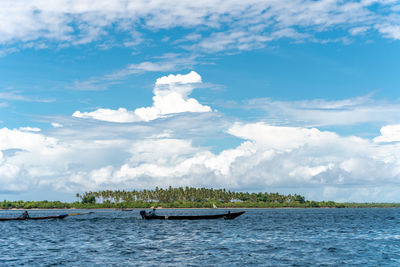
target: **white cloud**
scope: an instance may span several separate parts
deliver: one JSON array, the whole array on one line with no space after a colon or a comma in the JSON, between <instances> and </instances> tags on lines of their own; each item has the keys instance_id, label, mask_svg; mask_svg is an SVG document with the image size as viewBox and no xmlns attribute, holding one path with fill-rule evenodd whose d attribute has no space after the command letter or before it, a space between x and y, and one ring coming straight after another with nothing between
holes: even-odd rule
<instances>
[{"instance_id":1,"label":"white cloud","mask_svg":"<svg viewBox=\"0 0 400 267\"><path fill-rule=\"evenodd\" d=\"M63 125L59 123L55 122L53 122L51 123L52 127L57 128L63 127Z\"/></svg>"},{"instance_id":2,"label":"white cloud","mask_svg":"<svg viewBox=\"0 0 400 267\"><path fill-rule=\"evenodd\" d=\"M40 132L41 130L40 128L34 127L20 127L19 129L20 131L35 132Z\"/></svg>"},{"instance_id":3,"label":"white cloud","mask_svg":"<svg viewBox=\"0 0 400 267\"><path fill-rule=\"evenodd\" d=\"M51 164L57 161L59 155L64 151L63 147L58 145L57 140L32 131L11 130L3 127L0 131L0 149L2 152L2 158L0 161L0 185L2 189L13 191L21 191L25 190L31 186L34 188L36 183L45 178L46 163ZM39 181L34 181L30 175L35 172L38 167L44 172L37 172L40 177Z\"/></svg>"},{"instance_id":4,"label":"white cloud","mask_svg":"<svg viewBox=\"0 0 400 267\"><path fill-rule=\"evenodd\" d=\"M94 119L99 120L114 122L128 122L139 121L138 115L137 117L135 113L136 112L128 111L127 109L123 108L119 108L118 110L106 109L98 109L92 112L85 112L75 111L72 116L80 118L90 118Z\"/></svg>"},{"instance_id":5,"label":"white cloud","mask_svg":"<svg viewBox=\"0 0 400 267\"><path fill-rule=\"evenodd\" d=\"M193 71L186 75L183 75L179 74L175 75L171 74L171 75L161 77L156 80L156 86L169 85L182 84L201 83L202 81L201 76L195 72Z\"/></svg>"},{"instance_id":6,"label":"white cloud","mask_svg":"<svg viewBox=\"0 0 400 267\"><path fill-rule=\"evenodd\" d=\"M196 56L190 55L182 55L170 53L168 54L164 54L163 56L154 58L154 61L146 61L136 64L131 64L122 69L118 70L106 75L98 77L91 77L90 79L82 81L75 81L73 85L68 87L69 88L75 90L90 90L95 91L100 90L104 90L113 85L120 83L121 80L125 79L129 76L134 74L138 74L146 72L165 72L184 69L192 68L196 63Z\"/></svg>"},{"instance_id":7,"label":"white cloud","mask_svg":"<svg viewBox=\"0 0 400 267\"><path fill-rule=\"evenodd\" d=\"M242 50L249 50L263 47L265 42L275 40L272 37L266 36L261 33L256 33L244 31L229 31L227 32L221 32L213 33L208 37L205 38L199 42L199 43L187 48L194 49L200 49L205 52L218 52L220 51L237 49Z\"/></svg>"},{"instance_id":8,"label":"white cloud","mask_svg":"<svg viewBox=\"0 0 400 267\"><path fill-rule=\"evenodd\" d=\"M317 140L322 137L321 132L316 129L309 129L297 127L279 127L268 125L261 123L255 123L246 125L236 124L231 127L228 132L233 135L245 139L249 139L254 141L261 145L280 151L289 151L295 148L299 148L301 146L306 145L306 142ZM329 134L325 133L324 137Z\"/></svg>"},{"instance_id":9,"label":"white cloud","mask_svg":"<svg viewBox=\"0 0 400 267\"><path fill-rule=\"evenodd\" d=\"M400 141L400 125L398 124L396 125L388 125L381 128L380 133L381 131L381 136L379 136L375 138L374 139L375 142L396 142Z\"/></svg>"},{"instance_id":10,"label":"white cloud","mask_svg":"<svg viewBox=\"0 0 400 267\"><path fill-rule=\"evenodd\" d=\"M168 1L164 0L138 1L133 2L120 0L111 1L103 0L84 0L80 1L62 0L51 3L42 0L20 1L5 0L0 3L0 43L9 47L19 43L22 50L25 46L42 48L51 47L47 43L54 43L61 47L86 44L92 42L106 43L113 34L124 34L128 37L123 41L127 45L138 45L144 40L150 41L151 37L144 34L149 29L153 31L176 28L194 29L194 33L178 36L177 40L183 41L216 51L230 49L250 49L262 46L267 42L278 38L287 37L297 40L307 38L313 39L321 32L333 31L338 28L347 30L365 27L376 28L375 25L390 25L377 28L384 37L397 39L399 23L396 11L398 7L395 1L322 1L300 0L277 1L255 0L242 1L236 0L191 2L179 0ZM214 36L216 41L214 45L210 41ZM176 41L170 38L172 44ZM155 44L159 40L153 40Z\"/></svg>"},{"instance_id":11,"label":"white cloud","mask_svg":"<svg viewBox=\"0 0 400 267\"><path fill-rule=\"evenodd\" d=\"M12 48L1 49L0 52L0 58L8 55L14 53L19 52L19 49L18 49L14 47L10 47Z\"/></svg>"},{"instance_id":12,"label":"white cloud","mask_svg":"<svg viewBox=\"0 0 400 267\"><path fill-rule=\"evenodd\" d=\"M391 39L400 40L400 25L382 25L378 26L378 30L382 33L384 37Z\"/></svg>"},{"instance_id":13,"label":"white cloud","mask_svg":"<svg viewBox=\"0 0 400 267\"><path fill-rule=\"evenodd\" d=\"M205 105L201 105L196 99L187 97L194 88L195 85L202 82L200 75L193 71L185 75L181 75L181 74L165 76L158 79L155 84L153 100L153 105L150 107L146 107L138 108L133 111L130 111L124 108L119 108L118 110L104 109L99 109L92 112L83 112L77 111L73 113L73 117L86 118L90 118L113 122L124 122L147 121L153 120L164 116L170 114L186 112L210 112L212 111L210 107Z\"/></svg>"},{"instance_id":14,"label":"white cloud","mask_svg":"<svg viewBox=\"0 0 400 267\"><path fill-rule=\"evenodd\" d=\"M39 134L29 131L24 131L13 129L15 130L10 130L6 128L2 128L0 131L0 150L15 149L22 149L33 150L37 151L42 149L39 148L43 145L43 147L50 147L56 145L56 140L52 138L45 137L44 135Z\"/></svg>"},{"instance_id":15,"label":"white cloud","mask_svg":"<svg viewBox=\"0 0 400 267\"><path fill-rule=\"evenodd\" d=\"M349 30L350 34L353 35L359 35L364 33L370 29L370 27L366 26L362 26L360 27L356 27Z\"/></svg>"},{"instance_id":16,"label":"white cloud","mask_svg":"<svg viewBox=\"0 0 400 267\"><path fill-rule=\"evenodd\" d=\"M385 188L397 188L400 181L400 143L379 143L366 139L352 136L344 138L333 132L319 130L315 128L273 126L263 123L234 123L227 131L230 135L242 139L241 144L214 153L207 147L197 145L193 140L197 132L192 130L194 126L203 124L211 127L204 134L211 138L221 130L218 126L222 123L206 118L188 116L193 125L184 124L187 129L185 137L177 138L175 131L180 133L186 130L175 128L182 118L172 117L168 119L169 123L152 129L153 122L138 125L130 124L104 124L100 121L85 128L79 128L63 123L64 127L51 129L51 132L30 132L6 128L0 129L0 185L4 190L21 191L28 189L32 191L45 188L62 192L75 192L85 190L96 190L114 188L152 188L156 186L191 186L224 187L235 190L277 191L277 189L306 194L307 198L320 199L363 201L400 201L395 194L386 194Z\"/></svg>"},{"instance_id":17,"label":"white cloud","mask_svg":"<svg viewBox=\"0 0 400 267\"><path fill-rule=\"evenodd\" d=\"M368 95L340 100L326 100L322 99L291 101L276 101L268 98L260 99L254 99L248 102L247 108L251 108L264 109L268 114L263 117L282 123L287 123L300 125L313 126L342 125L350 125L366 123L394 123L400 120L400 103L396 101L391 102L382 100L377 100L372 98L372 94Z\"/></svg>"},{"instance_id":18,"label":"white cloud","mask_svg":"<svg viewBox=\"0 0 400 267\"><path fill-rule=\"evenodd\" d=\"M139 108L134 111L142 120L147 121L155 119L163 116L169 114L187 112L210 112L212 111L210 107L205 105L201 105L196 99L188 97L196 84L201 83L201 79L200 75L193 71L188 74L184 75L179 74L166 76L157 79L154 91L153 102L153 106L151 107Z\"/></svg>"},{"instance_id":19,"label":"white cloud","mask_svg":"<svg viewBox=\"0 0 400 267\"><path fill-rule=\"evenodd\" d=\"M292 171L289 174L289 176L296 177L304 177L304 179L306 179L311 178L334 168L334 164L330 163L332 164L316 166L312 167L308 166L301 166L297 167Z\"/></svg>"},{"instance_id":20,"label":"white cloud","mask_svg":"<svg viewBox=\"0 0 400 267\"><path fill-rule=\"evenodd\" d=\"M10 101L18 101L31 102L50 103L55 101L55 99L44 99L34 96L35 97L31 96L24 95L22 94L23 92L22 91L8 90L9 91L0 92L0 99L2 99Z\"/></svg>"},{"instance_id":21,"label":"white cloud","mask_svg":"<svg viewBox=\"0 0 400 267\"><path fill-rule=\"evenodd\" d=\"M248 188L262 190L279 187L300 188L328 188L326 195L332 199L336 197L329 188L337 190L336 195L341 195L343 190L347 192L349 187L356 187L355 193L364 188L363 195L358 195L349 193L346 199L355 199L359 201L367 201L368 197L388 201L382 193L374 196L375 189L391 184L396 185L400 180L400 158L392 153L400 149L398 145L381 146L362 138L354 137L341 137L335 133L304 128L272 126L261 123L254 124L236 124L228 131L234 135L247 140L235 148L225 150L215 154L204 148L195 147L187 140L181 140L165 138L137 141L130 146L130 159L119 167L115 166L109 174L110 178L108 183L133 185L137 188L147 188L155 186L182 185L224 187L235 189ZM322 199L322 194L316 198Z\"/></svg>"}]
</instances>

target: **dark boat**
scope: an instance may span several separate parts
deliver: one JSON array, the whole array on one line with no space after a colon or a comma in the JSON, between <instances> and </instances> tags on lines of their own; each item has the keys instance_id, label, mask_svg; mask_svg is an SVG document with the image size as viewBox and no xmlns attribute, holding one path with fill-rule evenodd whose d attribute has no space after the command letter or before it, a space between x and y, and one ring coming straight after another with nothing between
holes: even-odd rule
<instances>
[{"instance_id":1,"label":"dark boat","mask_svg":"<svg viewBox=\"0 0 400 267\"><path fill-rule=\"evenodd\" d=\"M1 218L0 216L0 221L18 220L38 220L55 219L63 219L69 215L67 214L63 214L65 215L48 216L36 217L17 217Z\"/></svg>"},{"instance_id":2,"label":"dark boat","mask_svg":"<svg viewBox=\"0 0 400 267\"><path fill-rule=\"evenodd\" d=\"M131 209L121 208L120 211L133 211L133 209Z\"/></svg>"},{"instance_id":3,"label":"dark boat","mask_svg":"<svg viewBox=\"0 0 400 267\"><path fill-rule=\"evenodd\" d=\"M157 219L158 220L193 220L214 219L223 219L227 220L234 219L239 216L246 212L245 211L233 212L229 212L224 214L208 215L187 215L177 216L179 215L172 216L168 216L152 215L145 213L147 212L143 210L139 212L142 217L142 219L151 220Z\"/></svg>"}]
</instances>

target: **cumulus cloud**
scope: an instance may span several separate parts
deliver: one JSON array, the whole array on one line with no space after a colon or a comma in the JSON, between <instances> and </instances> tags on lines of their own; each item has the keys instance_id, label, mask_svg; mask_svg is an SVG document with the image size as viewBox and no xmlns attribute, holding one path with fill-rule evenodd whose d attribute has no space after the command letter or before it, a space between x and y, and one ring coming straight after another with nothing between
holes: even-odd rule
<instances>
[{"instance_id":1,"label":"cumulus cloud","mask_svg":"<svg viewBox=\"0 0 400 267\"><path fill-rule=\"evenodd\" d=\"M2 156L0 160L0 185L3 190L18 191L25 190L31 186L35 187L35 183L30 177L31 174L35 172L35 169L39 168L44 171L40 174L41 179L37 182L43 181L46 167L46 159L57 158L57 154L62 150L62 147L57 146L57 140L53 138L44 136L44 135L30 131L18 130L11 130L3 127L0 131L0 151L2 151Z\"/></svg>"},{"instance_id":2,"label":"cumulus cloud","mask_svg":"<svg viewBox=\"0 0 400 267\"><path fill-rule=\"evenodd\" d=\"M147 188L155 185L162 186L174 185L179 186L189 185L226 187L234 189L264 189L282 187L296 188L295 187L327 188L326 196L333 197L329 189L336 188L339 194L350 187L364 188L363 199L355 195L349 194L348 198L364 201L375 194L375 187L397 184L400 178L400 158L393 153L399 149L399 145L378 145L366 139L355 137L342 137L332 132L306 128L273 126L262 123L243 124L237 123L228 130L230 134L245 139L239 146L216 153L201 147L194 147L190 141L167 138L152 139L133 142L128 149L130 156L128 161L120 166L107 167L107 173L111 179L105 182L102 175L92 177L94 185L101 181L108 183L135 184L136 187ZM381 195L374 199L386 199ZM370 195L366 194L369 189Z\"/></svg>"},{"instance_id":3,"label":"cumulus cloud","mask_svg":"<svg viewBox=\"0 0 400 267\"><path fill-rule=\"evenodd\" d=\"M134 111L142 120L146 121L153 120L167 114L187 112L210 112L212 111L210 107L205 105L201 105L196 99L187 97L194 88L195 84L201 83L201 76L193 71L185 75L171 75L162 77L156 80L153 99L153 106L151 107L139 108Z\"/></svg>"},{"instance_id":4,"label":"cumulus cloud","mask_svg":"<svg viewBox=\"0 0 400 267\"><path fill-rule=\"evenodd\" d=\"M146 127L142 122L137 127L133 124L106 124L102 122L78 130L68 129L69 125L59 128L55 128L50 132L35 132L4 128L0 130L0 184L4 190L15 191L32 190L43 188L64 192L74 192L84 190L97 190L109 188L152 188L156 186L188 186L225 187L234 190L258 190L275 191L279 189L303 194L314 199L324 199L362 201L399 201L398 197L390 200L383 189L391 185L393 190L400 181L400 143L380 143L367 139L354 136L344 137L330 131L322 131L315 128L272 126L265 123L234 123L227 129L226 134L243 140L239 144L218 152L212 152L211 148L193 143L195 131L179 138L175 133L185 131L176 127L179 118L169 117L169 123L143 132ZM190 116L197 124L209 125L210 129L205 134L212 136L221 131L219 127L220 123L201 116L194 119ZM193 128L187 125L188 130Z\"/></svg>"},{"instance_id":5,"label":"cumulus cloud","mask_svg":"<svg viewBox=\"0 0 400 267\"><path fill-rule=\"evenodd\" d=\"M185 84L196 83L200 83L202 82L201 78L202 77L195 72L193 71L186 75L182 75L180 74L174 75L164 76L156 80L156 86L176 84Z\"/></svg>"},{"instance_id":6,"label":"cumulus cloud","mask_svg":"<svg viewBox=\"0 0 400 267\"><path fill-rule=\"evenodd\" d=\"M62 191L77 190L83 185L75 183L74 177L82 173L86 174L107 164L116 163L113 161L120 161L124 151L123 147L128 145L124 141L118 140L102 140L94 139L90 140L82 138L77 132L72 141L67 138L53 137L41 132L34 132L15 129L2 128L0 131L0 149L1 153L0 162L0 186L2 190L11 191L24 191L28 189L34 191L38 189L48 188L50 190ZM119 155L114 155L114 151L118 151Z\"/></svg>"},{"instance_id":7,"label":"cumulus cloud","mask_svg":"<svg viewBox=\"0 0 400 267\"><path fill-rule=\"evenodd\" d=\"M91 118L93 119L113 122L131 122L138 121L140 120L138 116L132 111L128 111L128 110L124 108L120 108L116 110L108 109L98 109L94 111L90 112L85 112L75 111L72 116L80 118Z\"/></svg>"},{"instance_id":8,"label":"cumulus cloud","mask_svg":"<svg viewBox=\"0 0 400 267\"><path fill-rule=\"evenodd\" d=\"M194 88L195 85L202 82L200 75L193 71L185 75L181 75L181 74L165 76L157 79L153 92L153 105L150 107L146 107L138 108L133 111L130 111L124 108L119 108L118 110L104 109L99 109L92 112L83 112L77 111L73 113L73 117L84 118L89 118L113 122L124 122L147 121L153 120L164 116L170 114L186 112L210 112L212 111L210 107L199 103L196 99L188 97Z\"/></svg>"},{"instance_id":9,"label":"cumulus cloud","mask_svg":"<svg viewBox=\"0 0 400 267\"><path fill-rule=\"evenodd\" d=\"M380 131L381 135L375 138L374 139L375 142L396 142L400 141L400 125L398 124L394 125L389 125L382 127Z\"/></svg>"}]
</instances>

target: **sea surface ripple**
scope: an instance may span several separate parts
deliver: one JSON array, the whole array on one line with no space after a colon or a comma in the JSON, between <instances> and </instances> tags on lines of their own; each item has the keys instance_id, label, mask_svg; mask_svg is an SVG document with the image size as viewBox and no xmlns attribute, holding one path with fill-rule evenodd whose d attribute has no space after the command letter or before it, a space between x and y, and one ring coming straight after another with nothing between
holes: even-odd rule
<instances>
[{"instance_id":1,"label":"sea surface ripple","mask_svg":"<svg viewBox=\"0 0 400 267\"><path fill-rule=\"evenodd\" d=\"M139 211L96 210L94 214L75 216L69 216L62 220L28 221L0 221L0 266L233 266L400 266L400 209L392 208L365 208L361 209L248 209L245 214L233 220L167 221L147 221L140 219ZM190 215L223 213L227 210L192 210L185 209L173 210L163 209L157 211L161 215L183 214ZM64 214L79 211L48 210L44 211L30 211L30 216L43 216ZM20 215L22 211L0 211L0 217L11 217Z\"/></svg>"}]
</instances>

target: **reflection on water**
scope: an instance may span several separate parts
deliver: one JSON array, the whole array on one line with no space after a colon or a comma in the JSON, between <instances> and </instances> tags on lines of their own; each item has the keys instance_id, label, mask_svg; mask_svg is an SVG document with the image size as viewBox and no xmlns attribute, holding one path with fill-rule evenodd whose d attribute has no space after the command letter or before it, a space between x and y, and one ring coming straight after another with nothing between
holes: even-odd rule
<instances>
[{"instance_id":1,"label":"reflection on water","mask_svg":"<svg viewBox=\"0 0 400 267\"><path fill-rule=\"evenodd\" d=\"M35 221L10 221L0 222L0 266L17 266L54 265L77 266L109 265L116 266L136 265L147 266L207 266L214 265L227 266L231 265L236 266L252 265L257 266L307 266L312 265L341 266L351 265L368 266L400 266L400 209L252 209L234 220L170 221L145 221L140 219L139 210L127 212L111 210L100 210L91 215L71 216L63 220ZM165 210L158 210L159 215L176 214L212 214L225 212L225 210ZM40 216L65 214L67 211L30 211L30 216ZM12 217L20 215L21 211L0 211L0 217Z\"/></svg>"}]
</instances>

